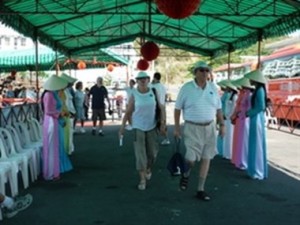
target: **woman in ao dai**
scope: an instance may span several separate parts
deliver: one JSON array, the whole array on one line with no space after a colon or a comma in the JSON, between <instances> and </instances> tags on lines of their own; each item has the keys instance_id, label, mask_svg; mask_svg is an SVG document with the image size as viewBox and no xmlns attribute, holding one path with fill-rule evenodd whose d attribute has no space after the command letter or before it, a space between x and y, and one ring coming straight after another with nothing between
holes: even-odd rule
<instances>
[{"instance_id":1,"label":"woman in ao dai","mask_svg":"<svg viewBox=\"0 0 300 225\"><path fill-rule=\"evenodd\" d=\"M251 91L254 87L250 85L250 82L248 78L242 78L238 83L241 87L237 101L236 107L234 112L231 118L232 122L235 124L234 129L233 143L232 162L237 168L242 169L247 169L248 152L249 130L249 118L246 117L246 113L250 107L251 95Z\"/></svg>"},{"instance_id":2,"label":"woman in ao dai","mask_svg":"<svg viewBox=\"0 0 300 225\"><path fill-rule=\"evenodd\" d=\"M225 84L228 90L229 94L225 100L225 112L224 114L225 134L223 142L223 157L227 159L231 159L232 155L232 148L233 130L234 126L233 125L230 118L233 114L236 103L237 97L237 88L229 81Z\"/></svg>"},{"instance_id":3,"label":"woman in ao dai","mask_svg":"<svg viewBox=\"0 0 300 225\"><path fill-rule=\"evenodd\" d=\"M245 75L245 77L249 78L251 82L255 87L254 91L251 98L251 107L246 114L250 120L249 136L248 163L248 167L247 171L249 176L254 179L262 180L268 177L267 152L266 140L265 117L266 104L267 100L266 87L265 89L266 80L260 70L255 70Z\"/></svg>"}]
</instances>

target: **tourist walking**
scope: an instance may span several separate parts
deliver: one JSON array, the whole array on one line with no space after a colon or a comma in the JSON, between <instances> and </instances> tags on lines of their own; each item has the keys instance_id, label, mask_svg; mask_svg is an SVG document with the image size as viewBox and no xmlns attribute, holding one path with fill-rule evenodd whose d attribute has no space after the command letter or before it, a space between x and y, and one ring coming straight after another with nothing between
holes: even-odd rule
<instances>
[{"instance_id":1,"label":"tourist walking","mask_svg":"<svg viewBox=\"0 0 300 225\"><path fill-rule=\"evenodd\" d=\"M216 154L216 130L215 117L217 117L217 122L220 126L220 135L224 136L224 125L223 116L221 108L221 101L216 86L211 82L207 81L211 68L204 62L200 61L194 65L193 71L194 79L184 84L180 90L175 104L174 119L175 123L174 134L176 138L181 138L180 120L181 112L183 112L184 127L183 136L186 149L185 159L190 168L186 171L183 171L180 181L180 186L181 190L187 190L189 178L192 167L195 165L195 162L200 161L199 173L198 177L199 177L196 197L205 201L209 201L210 197L205 190L205 184L210 165L210 162Z\"/></svg>"},{"instance_id":2,"label":"tourist walking","mask_svg":"<svg viewBox=\"0 0 300 225\"><path fill-rule=\"evenodd\" d=\"M139 182L137 188L140 190L146 190L146 182L151 179L152 173L152 169L158 153L159 149L157 137L157 129L156 127L157 123L155 114L157 105L155 93L153 91L149 86L150 76L145 72L139 72L136 78L137 82L137 88L133 90L131 97L130 97L127 109L122 121L122 124L119 131L120 138L123 138L125 126L128 118L132 117L132 123L134 139L134 148L136 163L136 168L139 173ZM165 119L164 110L162 105L158 104L162 114L160 123L161 123L160 131L163 132L165 131Z\"/></svg>"},{"instance_id":3,"label":"tourist walking","mask_svg":"<svg viewBox=\"0 0 300 225\"><path fill-rule=\"evenodd\" d=\"M98 118L99 120L99 128L98 133L100 136L104 136L103 128L104 124L104 122L106 119L105 109L106 107L104 100L106 99L108 106L109 111L111 109L111 105L110 101L108 97L108 92L106 88L103 84L103 80L102 76L97 78L97 83L92 87L89 94L92 96L92 118L93 122L92 135L96 135L96 128Z\"/></svg>"},{"instance_id":4,"label":"tourist walking","mask_svg":"<svg viewBox=\"0 0 300 225\"><path fill-rule=\"evenodd\" d=\"M75 92L74 102L75 104L76 114L74 123L75 125L75 131L77 131L76 128L76 124L79 120L81 127L80 125L80 129L77 130L81 132L81 133L85 133L84 124L85 120L84 109L85 93L82 91L83 87L83 83L80 81L78 81L75 86L76 91Z\"/></svg>"}]
</instances>

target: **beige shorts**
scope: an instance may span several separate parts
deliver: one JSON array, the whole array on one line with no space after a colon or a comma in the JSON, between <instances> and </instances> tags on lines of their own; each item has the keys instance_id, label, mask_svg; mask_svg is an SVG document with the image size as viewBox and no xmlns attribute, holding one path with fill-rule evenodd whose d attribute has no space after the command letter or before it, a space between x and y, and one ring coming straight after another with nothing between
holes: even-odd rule
<instances>
[{"instance_id":1,"label":"beige shorts","mask_svg":"<svg viewBox=\"0 0 300 225\"><path fill-rule=\"evenodd\" d=\"M157 134L156 129L151 130L146 132L136 129L134 131L135 138L134 136L134 147L136 162L136 168L138 171L143 170L147 170L145 169L151 168L155 161L158 153L159 148L158 141L158 136Z\"/></svg>"},{"instance_id":2,"label":"beige shorts","mask_svg":"<svg viewBox=\"0 0 300 225\"><path fill-rule=\"evenodd\" d=\"M211 159L217 154L216 147L216 126L214 122L213 122L206 126L203 126L187 123L184 124L184 141L186 149L186 153L185 156L186 160L191 161L199 161L203 158L204 159Z\"/></svg>"}]
</instances>

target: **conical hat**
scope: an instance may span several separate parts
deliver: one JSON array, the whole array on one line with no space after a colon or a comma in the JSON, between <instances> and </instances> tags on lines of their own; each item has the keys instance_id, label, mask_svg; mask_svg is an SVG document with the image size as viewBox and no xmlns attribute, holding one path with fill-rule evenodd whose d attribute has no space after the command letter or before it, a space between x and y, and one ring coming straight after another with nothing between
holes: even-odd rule
<instances>
[{"instance_id":1,"label":"conical hat","mask_svg":"<svg viewBox=\"0 0 300 225\"><path fill-rule=\"evenodd\" d=\"M260 70L255 70L250 72L244 75L246 76L244 77L248 78L248 79L259 83L266 84L267 81Z\"/></svg>"},{"instance_id":2,"label":"conical hat","mask_svg":"<svg viewBox=\"0 0 300 225\"><path fill-rule=\"evenodd\" d=\"M61 90L67 87L68 83L67 81L61 78L56 75L52 75L52 76L48 78L45 82L43 86L44 89L50 91L54 91Z\"/></svg>"},{"instance_id":3,"label":"conical hat","mask_svg":"<svg viewBox=\"0 0 300 225\"><path fill-rule=\"evenodd\" d=\"M255 87L250 84L250 80L248 78L244 77L239 81L239 83L242 87L251 88L249 89L254 89Z\"/></svg>"},{"instance_id":4,"label":"conical hat","mask_svg":"<svg viewBox=\"0 0 300 225\"><path fill-rule=\"evenodd\" d=\"M237 91L236 85L235 87L230 80L223 80L223 84L222 82L223 87L227 87L233 90Z\"/></svg>"},{"instance_id":5,"label":"conical hat","mask_svg":"<svg viewBox=\"0 0 300 225\"><path fill-rule=\"evenodd\" d=\"M242 88L240 84L241 83L239 83L242 78L240 78L235 80L234 81L233 79L231 83L236 87L238 88Z\"/></svg>"},{"instance_id":6,"label":"conical hat","mask_svg":"<svg viewBox=\"0 0 300 225\"><path fill-rule=\"evenodd\" d=\"M64 73L63 74L62 73L60 77L65 80L69 83L75 83L73 82L77 81L77 79L70 76Z\"/></svg>"},{"instance_id":7,"label":"conical hat","mask_svg":"<svg viewBox=\"0 0 300 225\"><path fill-rule=\"evenodd\" d=\"M237 87L234 85L233 85L232 81L229 81L226 85L227 87L233 90L237 91Z\"/></svg>"},{"instance_id":8,"label":"conical hat","mask_svg":"<svg viewBox=\"0 0 300 225\"><path fill-rule=\"evenodd\" d=\"M222 80L216 84L222 88L226 87L225 86L224 83L224 80Z\"/></svg>"}]
</instances>

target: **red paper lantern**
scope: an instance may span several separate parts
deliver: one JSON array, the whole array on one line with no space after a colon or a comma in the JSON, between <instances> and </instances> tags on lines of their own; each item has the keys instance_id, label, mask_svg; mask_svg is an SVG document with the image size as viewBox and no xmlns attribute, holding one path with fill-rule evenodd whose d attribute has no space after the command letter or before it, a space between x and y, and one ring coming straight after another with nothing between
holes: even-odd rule
<instances>
[{"instance_id":1,"label":"red paper lantern","mask_svg":"<svg viewBox=\"0 0 300 225\"><path fill-rule=\"evenodd\" d=\"M148 61L144 59L140 59L137 64L137 68L140 70L147 70L149 66L149 65Z\"/></svg>"},{"instance_id":2,"label":"red paper lantern","mask_svg":"<svg viewBox=\"0 0 300 225\"><path fill-rule=\"evenodd\" d=\"M166 15L171 18L176 19L182 19L187 17L193 14L198 8L201 2L201 0L156 0L156 3L159 10Z\"/></svg>"},{"instance_id":3,"label":"red paper lantern","mask_svg":"<svg viewBox=\"0 0 300 225\"><path fill-rule=\"evenodd\" d=\"M114 66L111 64L110 63L107 67L107 69L110 73L111 72L114 70Z\"/></svg>"},{"instance_id":4,"label":"red paper lantern","mask_svg":"<svg viewBox=\"0 0 300 225\"><path fill-rule=\"evenodd\" d=\"M86 63L83 61L79 61L77 65L77 68L80 69L85 69L86 67Z\"/></svg>"},{"instance_id":5,"label":"red paper lantern","mask_svg":"<svg viewBox=\"0 0 300 225\"><path fill-rule=\"evenodd\" d=\"M159 54L160 50L158 46L153 42L151 41L147 41L149 42L144 43L141 48L141 54L145 60L151 61L157 58Z\"/></svg>"}]
</instances>

